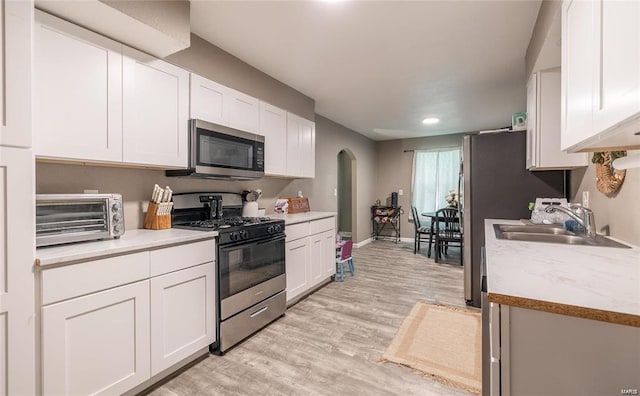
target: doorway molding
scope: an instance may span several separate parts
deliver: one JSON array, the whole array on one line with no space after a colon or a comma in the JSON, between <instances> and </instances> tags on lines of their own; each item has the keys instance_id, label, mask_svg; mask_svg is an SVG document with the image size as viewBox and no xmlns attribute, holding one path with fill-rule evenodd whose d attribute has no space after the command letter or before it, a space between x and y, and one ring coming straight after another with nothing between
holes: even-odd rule
<instances>
[{"instance_id":1,"label":"doorway molding","mask_svg":"<svg viewBox=\"0 0 640 396\"><path fill-rule=\"evenodd\" d=\"M357 159L353 152L348 148L342 148L336 156L338 173L342 170L341 161L342 160L341 156L344 155L347 160L350 173L350 180L346 181L348 186L346 188L350 189L351 195L351 201L350 205L351 213L351 238L354 242L358 241L357 224L358 226L357 217ZM341 215L340 211L341 205L340 206L341 195L340 197L341 192L338 187L337 208L338 206L338 221L339 221ZM338 222L338 232L340 230L340 223ZM338 180L340 180L340 174L338 174Z\"/></svg>"}]
</instances>

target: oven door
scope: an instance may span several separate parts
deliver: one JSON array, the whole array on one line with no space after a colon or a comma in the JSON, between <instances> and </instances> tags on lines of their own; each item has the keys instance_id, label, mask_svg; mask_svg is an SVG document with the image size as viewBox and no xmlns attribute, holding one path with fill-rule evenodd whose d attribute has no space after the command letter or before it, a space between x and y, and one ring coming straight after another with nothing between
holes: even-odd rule
<instances>
[{"instance_id":1,"label":"oven door","mask_svg":"<svg viewBox=\"0 0 640 396\"><path fill-rule=\"evenodd\" d=\"M286 288L285 263L285 238L283 234L278 236L266 238L250 242L242 242L219 246L218 253L219 288L221 305L220 314L222 320L239 312L265 299Z\"/></svg>"}]
</instances>

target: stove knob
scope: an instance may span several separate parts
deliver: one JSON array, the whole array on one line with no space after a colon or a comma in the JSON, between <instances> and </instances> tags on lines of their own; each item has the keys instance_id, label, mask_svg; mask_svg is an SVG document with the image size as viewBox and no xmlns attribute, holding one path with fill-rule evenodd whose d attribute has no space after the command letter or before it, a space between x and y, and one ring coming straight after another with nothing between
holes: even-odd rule
<instances>
[{"instance_id":1,"label":"stove knob","mask_svg":"<svg viewBox=\"0 0 640 396\"><path fill-rule=\"evenodd\" d=\"M242 230L241 233L241 239L247 239L249 238L249 234L247 230Z\"/></svg>"},{"instance_id":2,"label":"stove knob","mask_svg":"<svg viewBox=\"0 0 640 396\"><path fill-rule=\"evenodd\" d=\"M279 224L275 226L275 231L278 232L282 232L282 226Z\"/></svg>"},{"instance_id":3,"label":"stove knob","mask_svg":"<svg viewBox=\"0 0 640 396\"><path fill-rule=\"evenodd\" d=\"M119 202L115 202L113 203L111 208L113 212L117 212L121 207L121 203Z\"/></svg>"},{"instance_id":4,"label":"stove knob","mask_svg":"<svg viewBox=\"0 0 640 396\"><path fill-rule=\"evenodd\" d=\"M267 232L270 234L273 234L276 230L275 231L274 226L270 226L267 228Z\"/></svg>"},{"instance_id":5,"label":"stove knob","mask_svg":"<svg viewBox=\"0 0 640 396\"><path fill-rule=\"evenodd\" d=\"M120 224L116 224L113 228L113 229L116 234L120 234L122 230L122 225Z\"/></svg>"},{"instance_id":6,"label":"stove knob","mask_svg":"<svg viewBox=\"0 0 640 396\"><path fill-rule=\"evenodd\" d=\"M116 223L120 222L122 219L122 215L119 213L115 213L113 216L113 221Z\"/></svg>"},{"instance_id":7,"label":"stove knob","mask_svg":"<svg viewBox=\"0 0 640 396\"><path fill-rule=\"evenodd\" d=\"M235 232L232 232L230 235L230 239L233 241L237 241L239 238L239 234Z\"/></svg>"}]
</instances>

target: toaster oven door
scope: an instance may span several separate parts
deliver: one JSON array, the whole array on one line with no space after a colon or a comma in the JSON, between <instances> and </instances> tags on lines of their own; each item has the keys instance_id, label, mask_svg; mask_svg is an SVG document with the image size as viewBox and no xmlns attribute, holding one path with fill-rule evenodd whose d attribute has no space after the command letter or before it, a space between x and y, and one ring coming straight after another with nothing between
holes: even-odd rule
<instances>
[{"instance_id":1,"label":"toaster oven door","mask_svg":"<svg viewBox=\"0 0 640 396\"><path fill-rule=\"evenodd\" d=\"M96 199L76 202L70 201L64 202L60 201L54 202L36 202L36 247L106 238L110 236L109 212L108 199Z\"/></svg>"}]
</instances>

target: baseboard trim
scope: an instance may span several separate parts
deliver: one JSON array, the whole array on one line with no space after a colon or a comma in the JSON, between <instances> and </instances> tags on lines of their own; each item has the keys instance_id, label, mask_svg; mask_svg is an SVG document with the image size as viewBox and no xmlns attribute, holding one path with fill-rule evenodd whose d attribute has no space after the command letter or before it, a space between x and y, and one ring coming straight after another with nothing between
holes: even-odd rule
<instances>
[{"instance_id":1,"label":"baseboard trim","mask_svg":"<svg viewBox=\"0 0 640 396\"><path fill-rule=\"evenodd\" d=\"M407 242L411 243L415 241L414 238L410 238L404 237L399 239L401 240L399 241L403 242Z\"/></svg>"},{"instance_id":2,"label":"baseboard trim","mask_svg":"<svg viewBox=\"0 0 640 396\"><path fill-rule=\"evenodd\" d=\"M353 245L357 248L359 248L368 244L372 242L374 240L371 238L369 238Z\"/></svg>"}]
</instances>

